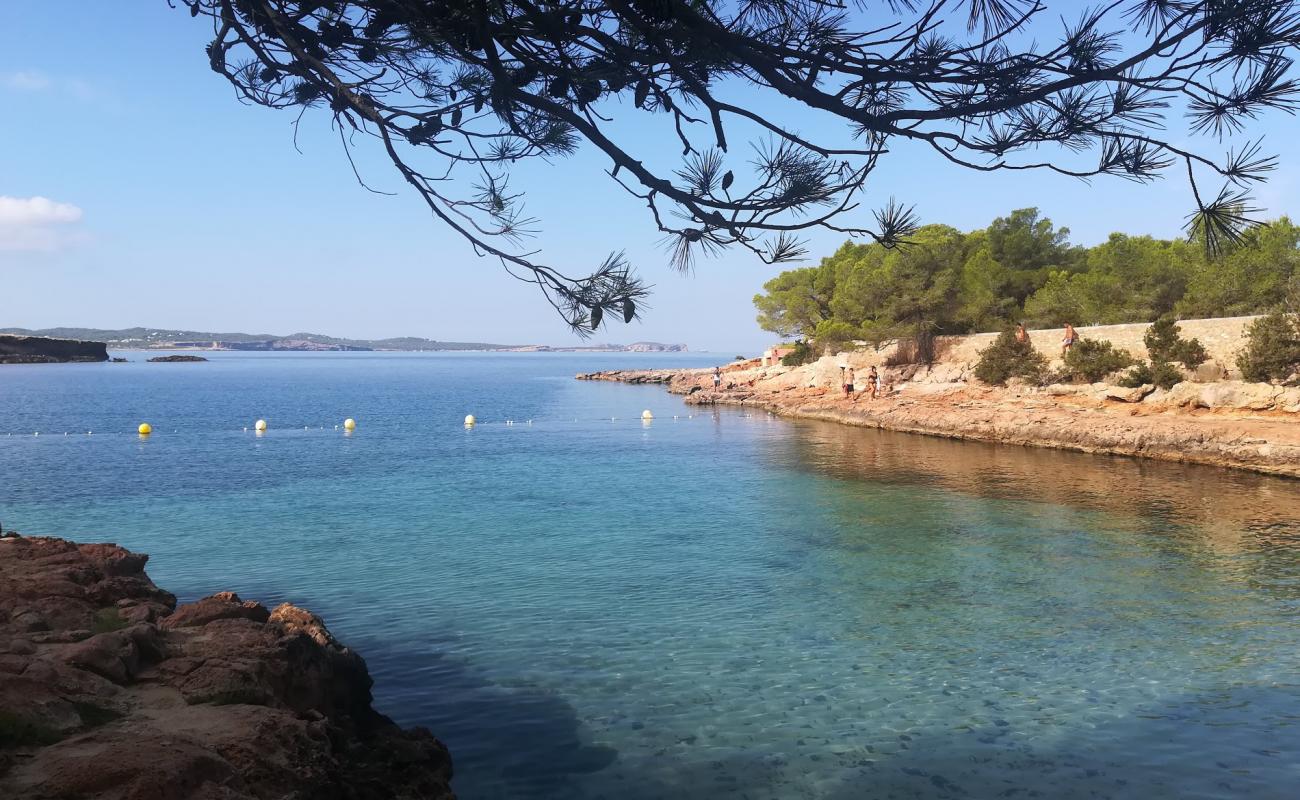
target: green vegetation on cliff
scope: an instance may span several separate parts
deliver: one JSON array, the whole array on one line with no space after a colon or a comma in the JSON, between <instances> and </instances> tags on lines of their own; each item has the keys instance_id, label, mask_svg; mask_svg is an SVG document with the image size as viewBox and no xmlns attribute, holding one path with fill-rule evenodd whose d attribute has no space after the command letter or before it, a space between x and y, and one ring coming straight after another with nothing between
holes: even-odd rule
<instances>
[{"instance_id":1,"label":"green vegetation on cliff","mask_svg":"<svg viewBox=\"0 0 1300 800\"><path fill-rule=\"evenodd\" d=\"M1300 228L1285 217L1246 233L1241 242L1211 259L1202 243L1114 233L1103 243L1087 248L1068 244L1068 232L1030 207L996 219L988 228L964 233L945 225L922 226L910 239L911 245L890 249L877 244L846 243L817 266L783 272L767 283L755 300L760 326L780 335L806 337L831 345L860 339L874 344L925 334L951 334L1004 329L1022 320L1031 327L1148 322L1170 314L1180 317L1216 317L1261 313L1283 304L1300 287Z\"/></svg>"},{"instance_id":2,"label":"green vegetation on cliff","mask_svg":"<svg viewBox=\"0 0 1300 800\"><path fill-rule=\"evenodd\" d=\"M1300 323L1294 315L1277 311L1252 322L1247 331L1247 344L1236 361L1246 380L1257 381L1286 380L1300 370Z\"/></svg>"},{"instance_id":3,"label":"green vegetation on cliff","mask_svg":"<svg viewBox=\"0 0 1300 800\"><path fill-rule=\"evenodd\" d=\"M1018 340L1012 330L1004 330L995 341L981 352L979 360L974 369L975 376L982 382L993 385L1005 385L1010 378L1016 377L1035 384L1043 381L1047 368L1047 359L1035 349L1028 339Z\"/></svg>"}]
</instances>

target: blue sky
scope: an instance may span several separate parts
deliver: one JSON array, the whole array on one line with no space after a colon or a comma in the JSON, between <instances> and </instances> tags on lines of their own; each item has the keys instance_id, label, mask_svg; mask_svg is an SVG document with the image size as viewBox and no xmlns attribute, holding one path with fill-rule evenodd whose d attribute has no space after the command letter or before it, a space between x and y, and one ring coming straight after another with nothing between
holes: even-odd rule
<instances>
[{"instance_id":1,"label":"blue sky","mask_svg":"<svg viewBox=\"0 0 1300 800\"><path fill-rule=\"evenodd\" d=\"M6 0L0 12L0 327L124 327L138 325L283 334L303 330L354 337L413 335L448 340L562 344L576 341L532 287L515 281L432 219L385 161L362 144L358 163L370 184L397 194L383 197L359 188L324 113L307 114L294 148L291 114L240 105L226 81L209 70L203 50L211 29L162 1ZM596 341L684 341L694 348L752 354L773 340L755 325L751 298L777 270L740 251L700 261L691 275L673 272L641 202L626 195L602 174L608 162L590 151L574 158L521 168L512 184L528 191L527 208L543 225L536 243L550 260L575 273L596 266L609 251L624 250L655 289L644 321L602 329ZM919 148L902 146L881 160L861 215L892 196L915 205L922 220L973 229L1014 208L1036 205L1082 244L1099 242L1112 230L1176 237L1192 204L1186 184L1175 175L1150 187L1109 178L1089 184L1044 173L975 174L955 168ZM1282 167L1256 197L1270 217L1295 212L1300 193L1296 118L1278 114L1259 125L1267 150L1282 154ZM678 150L663 130L637 122L620 128L637 147L671 159ZM829 131L755 95L753 109L800 125L806 135ZM811 234L812 261L835 250L841 235ZM1175 133L1173 139L1217 155L1225 146Z\"/></svg>"}]
</instances>

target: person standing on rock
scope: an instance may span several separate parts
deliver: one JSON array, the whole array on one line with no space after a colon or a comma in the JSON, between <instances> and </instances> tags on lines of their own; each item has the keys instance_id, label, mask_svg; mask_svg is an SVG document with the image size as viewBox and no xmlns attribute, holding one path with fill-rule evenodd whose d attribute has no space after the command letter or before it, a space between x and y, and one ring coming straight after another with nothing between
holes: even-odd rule
<instances>
[{"instance_id":1,"label":"person standing on rock","mask_svg":"<svg viewBox=\"0 0 1300 800\"><path fill-rule=\"evenodd\" d=\"M721 380L722 380L721 376L720 367L715 367L715 370L713 374L713 383L715 392L720 390Z\"/></svg>"},{"instance_id":2,"label":"person standing on rock","mask_svg":"<svg viewBox=\"0 0 1300 800\"><path fill-rule=\"evenodd\" d=\"M1062 341L1062 352L1061 356L1063 360L1068 354L1073 344L1077 342L1079 338L1071 323L1066 323L1064 337Z\"/></svg>"},{"instance_id":3,"label":"person standing on rock","mask_svg":"<svg viewBox=\"0 0 1300 800\"><path fill-rule=\"evenodd\" d=\"M1025 343L1029 342L1029 337L1023 322L1017 324L1015 335L1016 342Z\"/></svg>"},{"instance_id":4,"label":"person standing on rock","mask_svg":"<svg viewBox=\"0 0 1300 800\"><path fill-rule=\"evenodd\" d=\"M843 386L845 397L852 397L854 392L855 372L853 368L849 367L847 371L847 375Z\"/></svg>"},{"instance_id":5,"label":"person standing on rock","mask_svg":"<svg viewBox=\"0 0 1300 800\"><path fill-rule=\"evenodd\" d=\"M877 396L879 390L880 378L876 366L873 365L870 370L868 378L868 388L870 395L870 399L874 400Z\"/></svg>"}]
</instances>

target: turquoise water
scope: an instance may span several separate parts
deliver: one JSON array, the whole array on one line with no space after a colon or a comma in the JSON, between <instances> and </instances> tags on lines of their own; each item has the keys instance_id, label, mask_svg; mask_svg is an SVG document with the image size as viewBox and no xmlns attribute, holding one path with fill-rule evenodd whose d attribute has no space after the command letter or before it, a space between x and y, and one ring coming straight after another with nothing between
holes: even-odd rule
<instances>
[{"instance_id":1,"label":"turquoise water","mask_svg":"<svg viewBox=\"0 0 1300 800\"><path fill-rule=\"evenodd\" d=\"M498 798L1291 798L1300 784L1300 483L1201 468L947 441L780 419L736 410L697 413L657 388L572 381L574 372L607 368L712 364L709 356L354 354L216 354L210 364L73 365L0 367L0 520L27 533L112 541L152 554L150 574L185 600L228 588L272 604L286 599L320 612L339 636L367 656L380 709L404 723L431 727L452 749L463 799ZM156 431L146 442L129 432L146 419ZM265 437L243 430L260 417L271 425ZM334 429L345 416L359 421L355 436Z\"/></svg>"}]
</instances>

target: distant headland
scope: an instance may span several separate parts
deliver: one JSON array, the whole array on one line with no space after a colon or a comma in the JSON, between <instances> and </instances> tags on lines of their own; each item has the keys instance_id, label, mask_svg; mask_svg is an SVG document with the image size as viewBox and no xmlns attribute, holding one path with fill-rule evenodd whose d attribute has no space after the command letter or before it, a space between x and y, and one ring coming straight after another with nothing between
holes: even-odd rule
<instances>
[{"instance_id":1,"label":"distant headland","mask_svg":"<svg viewBox=\"0 0 1300 800\"><path fill-rule=\"evenodd\" d=\"M109 360L105 344L101 342L20 334L10 336L0 332L0 364L24 364L86 362L100 362Z\"/></svg>"},{"instance_id":2,"label":"distant headland","mask_svg":"<svg viewBox=\"0 0 1300 800\"><path fill-rule=\"evenodd\" d=\"M402 337L382 339L350 339L303 332L282 336L267 334L228 333L139 327L115 330L87 328L60 327L37 330L14 328L0 328L0 333L29 337L48 337L106 343L109 349L279 351L387 351L410 352L433 351L554 352L686 352L686 344L667 344L655 342L637 342L630 344L595 344L587 346L554 346L531 344L518 345L434 340L417 337Z\"/></svg>"}]
</instances>

